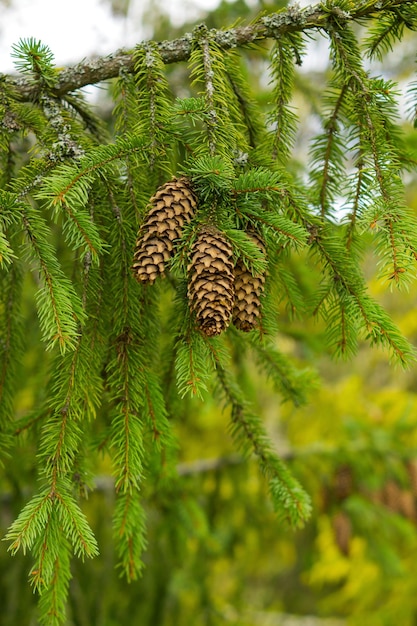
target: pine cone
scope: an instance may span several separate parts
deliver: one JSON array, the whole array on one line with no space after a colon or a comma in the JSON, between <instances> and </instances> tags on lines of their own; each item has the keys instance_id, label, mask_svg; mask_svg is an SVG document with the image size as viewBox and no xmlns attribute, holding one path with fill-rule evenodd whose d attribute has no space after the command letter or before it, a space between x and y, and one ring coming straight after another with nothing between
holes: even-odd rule
<instances>
[{"instance_id":1,"label":"pine cone","mask_svg":"<svg viewBox=\"0 0 417 626\"><path fill-rule=\"evenodd\" d=\"M334 493L336 500L340 502L348 497L352 493L353 489L353 481L352 470L350 466L345 464L338 467L335 474L333 481L333 487Z\"/></svg>"},{"instance_id":2,"label":"pine cone","mask_svg":"<svg viewBox=\"0 0 417 626\"><path fill-rule=\"evenodd\" d=\"M408 519L415 522L417 517L417 511L415 499L413 493L409 490L401 490L400 498L399 502L401 514Z\"/></svg>"},{"instance_id":3,"label":"pine cone","mask_svg":"<svg viewBox=\"0 0 417 626\"><path fill-rule=\"evenodd\" d=\"M340 550L346 557L349 553L350 545L352 537L352 525L350 519L344 511L339 511L333 516L332 523L335 541Z\"/></svg>"},{"instance_id":4,"label":"pine cone","mask_svg":"<svg viewBox=\"0 0 417 626\"><path fill-rule=\"evenodd\" d=\"M261 309L260 296L263 291L265 280L265 276L262 274L253 275L245 266L242 259L238 259L234 269L235 279L235 302L232 317L234 325L240 330L247 333L257 327ZM251 231L248 234L258 246L263 253L265 253L265 247L261 239L256 233Z\"/></svg>"},{"instance_id":5,"label":"pine cone","mask_svg":"<svg viewBox=\"0 0 417 626\"><path fill-rule=\"evenodd\" d=\"M411 489L415 497L416 495L417 497L417 459L410 459L407 463L407 469L409 477Z\"/></svg>"},{"instance_id":6,"label":"pine cone","mask_svg":"<svg viewBox=\"0 0 417 626\"><path fill-rule=\"evenodd\" d=\"M197 204L197 198L191 187L187 178L174 178L160 187L150 201L150 208L143 224L139 231L136 243L132 268L138 281L143 282L153 283L157 276L164 274L166 265L173 253L174 242L181 237L183 225L191 220L194 215Z\"/></svg>"},{"instance_id":7,"label":"pine cone","mask_svg":"<svg viewBox=\"0 0 417 626\"><path fill-rule=\"evenodd\" d=\"M383 504L394 513L399 513L401 510L401 489L397 483L393 480L388 480L384 485L382 494L383 496Z\"/></svg>"},{"instance_id":8,"label":"pine cone","mask_svg":"<svg viewBox=\"0 0 417 626\"><path fill-rule=\"evenodd\" d=\"M208 336L219 335L229 324L234 302L234 281L232 255L232 247L222 234L214 227L205 227L201 231L193 246L191 260L188 269L189 274L188 295L190 309L196 313L197 321L202 331Z\"/></svg>"}]
</instances>

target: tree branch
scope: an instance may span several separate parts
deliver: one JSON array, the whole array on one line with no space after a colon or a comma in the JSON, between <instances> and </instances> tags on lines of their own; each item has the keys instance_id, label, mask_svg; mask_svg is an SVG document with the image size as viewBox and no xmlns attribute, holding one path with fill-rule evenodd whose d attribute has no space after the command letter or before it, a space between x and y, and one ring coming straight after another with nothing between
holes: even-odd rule
<instances>
[{"instance_id":1,"label":"tree branch","mask_svg":"<svg viewBox=\"0 0 417 626\"><path fill-rule=\"evenodd\" d=\"M347 12L336 6L330 7L316 5L301 9L296 4L283 11L260 17L250 25L238 27L227 30L210 30L210 34L221 48L225 50L233 48L249 46L255 42L271 39L275 39L292 32L314 30L328 30L334 22L341 23L377 18L378 14L414 4L414 0L363 0L354 4L351 11ZM74 65L59 72L52 93L58 97L62 97L75 90L116 77L122 72L132 72L134 65L133 51L119 50L112 54ZM188 60L191 53L193 36L190 32L180 38L157 43L163 62L169 64ZM3 76L3 80L13 88L18 99L24 101L35 100L39 93L39 86L27 79L10 76Z\"/></svg>"}]
</instances>

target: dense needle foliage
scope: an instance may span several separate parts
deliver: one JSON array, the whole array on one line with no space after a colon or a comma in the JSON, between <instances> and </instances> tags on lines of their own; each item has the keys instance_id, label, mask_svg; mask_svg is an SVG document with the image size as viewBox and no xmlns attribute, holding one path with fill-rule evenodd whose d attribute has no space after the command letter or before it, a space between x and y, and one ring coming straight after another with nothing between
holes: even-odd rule
<instances>
[{"instance_id":1,"label":"dense needle foliage","mask_svg":"<svg viewBox=\"0 0 417 626\"><path fill-rule=\"evenodd\" d=\"M414 350L368 291L361 264L365 246L372 246L379 261L380 275L397 288L414 276L417 251L417 221L404 200L403 173L416 167L403 140L398 122L396 85L366 70L364 56L380 58L417 24L417 9L414 2L353 2L328 0L320 5L263 16L250 27L268 41L270 91L268 107L261 106L250 89L248 52L263 54L250 39L239 48L229 31L219 32L200 25L184 39L190 51L186 62L188 82L180 88L171 80L163 48L153 41L138 45L112 85L114 134L110 134L77 89L59 93L52 52L40 42L28 39L16 44L13 53L21 80L0 79L0 175L0 330L0 448L2 464L8 465L23 441L37 460L38 487L7 530L10 551L31 553L30 580L40 597L39 612L41 624L64 624L72 557L96 557L99 548L83 507L84 496L94 485L94 460L103 455L111 459L116 497L113 515L113 536L121 573L131 582L141 573L147 539L144 489L176 497L178 447L172 425L189 396L217 402L229 417L229 431L239 454L257 458L278 518L294 528L303 526L311 514L310 498L278 455L264 425L244 393L245 369L234 357L239 354L273 381L280 398L300 406L314 383L311 371L300 370L277 346L278 308L284 302L291 314L318 316L325 321L328 344L334 354L351 357L363 339L386 350L393 362L406 366L414 360ZM231 326L217 338L202 334L187 303L187 275L192 247L203 224L217 228L232 245L234 261L241 260L252 273L267 273L259 328L246 334ZM131 269L136 236L156 189L174 176L187 176L198 199L198 212L184 230L166 274L152 285L138 284ZM309 178L296 176L290 159L299 123L292 102L296 68L305 53L306 34L316 30L328 38L332 71L324 93L320 132L311 140ZM43 382L28 413L16 416L13 408L28 366L24 355L36 340ZM322 274L311 299L305 300L290 263L300 257ZM34 309L37 313L39 338L26 335ZM265 242L265 254L247 233L253 228ZM357 39L355 22L368 29L366 38Z\"/></svg>"}]
</instances>

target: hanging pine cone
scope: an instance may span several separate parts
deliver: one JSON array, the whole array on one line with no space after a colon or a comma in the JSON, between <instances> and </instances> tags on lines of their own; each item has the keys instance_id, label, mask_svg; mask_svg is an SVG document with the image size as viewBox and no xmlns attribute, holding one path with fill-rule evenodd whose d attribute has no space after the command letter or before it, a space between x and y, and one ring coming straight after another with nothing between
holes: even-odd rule
<instances>
[{"instance_id":1,"label":"hanging pine cone","mask_svg":"<svg viewBox=\"0 0 417 626\"><path fill-rule=\"evenodd\" d=\"M160 187L150 201L150 208L143 224L139 231L136 243L132 268L138 281L145 283L153 283L158 275L163 275L168 261L172 255L175 240L180 238L184 224L190 222L195 212L197 204L197 198L191 187L188 178L174 178Z\"/></svg>"},{"instance_id":2,"label":"hanging pine cone","mask_svg":"<svg viewBox=\"0 0 417 626\"><path fill-rule=\"evenodd\" d=\"M352 493L353 489L353 481L352 468L348 464L344 464L337 467L333 481L333 493L336 500L340 502L346 499Z\"/></svg>"},{"instance_id":3,"label":"hanging pine cone","mask_svg":"<svg viewBox=\"0 0 417 626\"><path fill-rule=\"evenodd\" d=\"M233 323L238 329L244 332L248 332L257 327L261 310L260 296L263 292L265 280L264 274L257 274L254 276L245 266L242 259L238 259L234 269L235 279L235 300L232 317ZM265 247L261 239L255 232L252 231L247 233L257 245L264 254L265 252Z\"/></svg>"},{"instance_id":4,"label":"hanging pine cone","mask_svg":"<svg viewBox=\"0 0 417 626\"><path fill-rule=\"evenodd\" d=\"M234 281L232 255L232 247L222 234L214 227L205 227L201 231L193 246L191 260L188 269L189 274L188 295L190 309L195 312L200 329L208 336L219 335L229 324L234 302Z\"/></svg>"},{"instance_id":5,"label":"hanging pine cone","mask_svg":"<svg viewBox=\"0 0 417 626\"><path fill-rule=\"evenodd\" d=\"M382 492L383 504L394 513L399 513L401 510L401 488L394 480L390 479L385 484Z\"/></svg>"},{"instance_id":6,"label":"hanging pine cone","mask_svg":"<svg viewBox=\"0 0 417 626\"><path fill-rule=\"evenodd\" d=\"M415 497L416 496L417 498L417 459L410 459L406 464L409 477L410 485L412 491Z\"/></svg>"},{"instance_id":7,"label":"hanging pine cone","mask_svg":"<svg viewBox=\"0 0 417 626\"><path fill-rule=\"evenodd\" d=\"M332 523L335 541L341 552L346 556L349 554L350 546L352 538L352 526L351 521L347 514L343 511L339 511L333 516Z\"/></svg>"}]
</instances>

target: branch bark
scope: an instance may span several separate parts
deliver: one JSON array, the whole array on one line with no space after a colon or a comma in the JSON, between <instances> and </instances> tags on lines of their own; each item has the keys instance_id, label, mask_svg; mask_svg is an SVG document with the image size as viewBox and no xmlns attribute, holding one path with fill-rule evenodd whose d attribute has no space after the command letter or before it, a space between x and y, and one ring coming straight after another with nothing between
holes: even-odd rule
<instances>
[{"instance_id":1,"label":"branch bark","mask_svg":"<svg viewBox=\"0 0 417 626\"><path fill-rule=\"evenodd\" d=\"M347 12L336 6L314 5L301 10L296 4L283 11L260 17L250 25L224 30L211 30L211 35L219 46L224 50L247 47L255 42L277 39L288 33L300 31L322 30L327 31L335 21L339 24L376 18L381 13L398 9L415 4L414 0L362 0L362 2L352 2L352 10ZM134 72L134 56L133 51L120 50L107 56L100 57L65 68L57 74L57 81L52 91L53 95L60 97L86 86L99 83L116 77L122 72ZM163 62L168 64L186 61L190 58L193 42L193 33L187 33L182 38L157 43ZM39 86L27 79L10 76L3 76L3 80L13 88L17 98L22 101L35 100L39 93Z\"/></svg>"}]
</instances>

